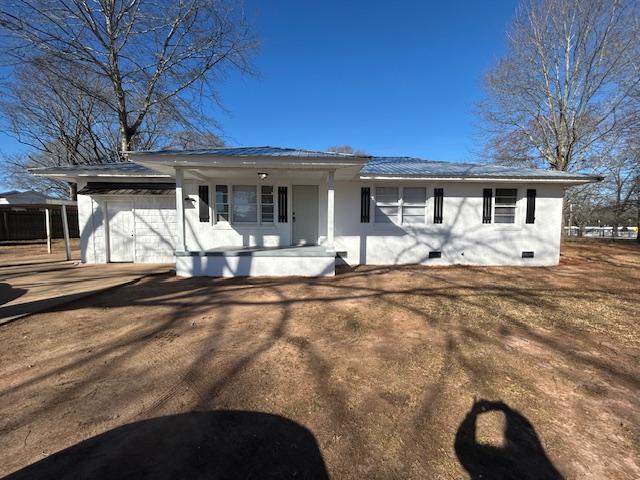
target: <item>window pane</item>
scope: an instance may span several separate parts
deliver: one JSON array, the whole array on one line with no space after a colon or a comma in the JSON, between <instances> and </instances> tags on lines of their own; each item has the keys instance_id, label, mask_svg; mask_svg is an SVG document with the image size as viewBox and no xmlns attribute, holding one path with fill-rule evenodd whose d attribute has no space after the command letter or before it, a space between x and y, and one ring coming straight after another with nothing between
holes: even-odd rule
<instances>
[{"instance_id":1,"label":"window pane","mask_svg":"<svg viewBox=\"0 0 640 480\"><path fill-rule=\"evenodd\" d=\"M511 224L515 223L515 216L513 215L502 216L500 215L496 215L495 218L495 223L503 223Z\"/></svg>"},{"instance_id":2,"label":"window pane","mask_svg":"<svg viewBox=\"0 0 640 480\"><path fill-rule=\"evenodd\" d=\"M274 207L271 203L271 205L267 205L263 204L262 207L261 214L261 218L263 223L269 223L273 222L274 216Z\"/></svg>"},{"instance_id":3,"label":"window pane","mask_svg":"<svg viewBox=\"0 0 640 480\"><path fill-rule=\"evenodd\" d=\"M495 218L494 223L511 224L515 223L515 217L517 198L517 189L495 189L495 195L494 208Z\"/></svg>"},{"instance_id":4,"label":"window pane","mask_svg":"<svg viewBox=\"0 0 640 480\"><path fill-rule=\"evenodd\" d=\"M399 197L399 191L398 187L376 187L376 203L383 204L389 204L398 203Z\"/></svg>"},{"instance_id":5,"label":"window pane","mask_svg":"<svg viewBox=\"0 0 640 480\"><path fill-rule=\"evenodd\" d=\"M215 202L218 203L224 204L228 203L227 186L225 185L217 185L216 188L216 193Z\"/></svg>"},{"instance_id":6,"label":"window pane","mask_svg":"<svg viewBox=\"0 0 640 480\"><path fill-rule=\"evenodd\" d=\"M398 208L397 206L380 206L376 205L375 218L376 223L390 223L393 221L397 220Z\"/></svg>"},{"instance_id":7,"label":"window pane","mask_svg":"<svg viewBox=\"0 0 640 480\"><path fill-rule=\"evenodd\" d=\"M413 204L424 205L426 201L426 189L421 187L405 187L403 190L403 202L406 204Z\"/></svg>"},{"instance_id":8,"label":"window pane","mask_svg":"<svg viewBox=\"0 0 640 480\"><path fill-rule=\"evenodd\" d=\"M248 223L257 223L257 187L255 186L233 185L233 222Z\"/></svg>"},{"instance_id":9,"label":"window pane","mask_svg":"<svg viewBox=\"0 0 640 480\"><path fill-rule=\"evenodd\" d=\"M407 215L403 214L403 224L424 224L425 222L425 217L424 213L421 215Z\"/></svg>"}]
</instances>

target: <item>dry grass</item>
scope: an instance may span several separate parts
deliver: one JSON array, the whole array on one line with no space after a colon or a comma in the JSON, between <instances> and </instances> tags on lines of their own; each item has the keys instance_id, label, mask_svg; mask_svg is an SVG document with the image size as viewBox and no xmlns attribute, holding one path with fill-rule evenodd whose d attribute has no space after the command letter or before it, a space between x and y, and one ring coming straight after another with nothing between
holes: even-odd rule
<instances>
[{"instance_id":1,"label":"dry grass","mask_svg":"<svg viewBox=\"0 0 640 480\"><path fill-rule=\"evenodd\" d=\"M568 244L558 268L364 268L329 279L224 279L156 277L63 307L61 311L32 316L0 329L0 427L1 475L37 462L46 473L74 449L45 457L124 424L194 412L237 410L276 414L305 427L313 435L329 476L336 478L464 478L470 475L498 478L640 478L640 329L640 249L630 244ZM67 466L67 474L82 475L70 465L82 464L94 476L106 461L129 465L114 453L111 437L103 437L99 454L85 455ZM206 464L190 462L181 472L189 477L205 474ZM477 417L476 444L469 444L469 419ZM200 427L195 426L174 441L182 446ZM145 450L160 448L157 437L145 441ZM234 443L234 429L225 429L226 445ZM184 457L167 455L173 468ZM243 461L251 464L251 452L244 452ZM150 470L136 470L131 476L142 476ZM494 401L475 404L474 398Z\"/></svg>"}]
</instances>

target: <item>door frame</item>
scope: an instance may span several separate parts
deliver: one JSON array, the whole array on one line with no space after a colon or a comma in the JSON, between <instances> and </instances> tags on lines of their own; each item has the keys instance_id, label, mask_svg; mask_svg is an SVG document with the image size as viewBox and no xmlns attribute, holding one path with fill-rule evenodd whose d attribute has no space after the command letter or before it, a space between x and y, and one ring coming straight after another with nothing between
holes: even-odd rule
<instances>
[{"instance_id":1,"label":"door frame","mask_svg":"<svg viewBox=\"0 0 640 480\"><path fill-rule=\"evenodd\" d=\"M295 241L294 230L294 219L295 197L294 188L298 186L303 187L315 187L316 191L316 214L315 237L314 243L308 245L318 245L320 237L319 222L320 224L320 186L316 183L291 183L290 186L291 191L290 200L290 223L291 227L290 232L290 246L299 246Z\"/></svg>"},{"instance_id":2,"label":"door frame","mask_svg":"<svg viewBox=\"0 0 640 480\"><path fill-rule=\"evenodd\" d=\"M136 253L135 221L135 204L133 198L112 199L105 199L104 203L105 221L105 236L106 258L106 263L135 263ZM109 205L113 203L127 203L131 206L132 218L132 226L134 233L132 245L133 245L132 260L130 261L111 261L111 244L110 224Z\"/></svg>"}]
</instances>

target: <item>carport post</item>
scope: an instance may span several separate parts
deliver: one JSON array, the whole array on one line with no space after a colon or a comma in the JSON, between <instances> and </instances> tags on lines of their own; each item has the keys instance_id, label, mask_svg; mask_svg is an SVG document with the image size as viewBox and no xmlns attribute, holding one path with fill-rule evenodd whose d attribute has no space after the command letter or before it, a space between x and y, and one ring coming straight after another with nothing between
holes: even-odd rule
<instances>
[{"instance_id":1,"label":"carport post","mask_svg":"<svg viewBox=\"0 0 640 480\"><path fill-rule=\"evenodd\" d=\"M175 248L177 252L186 252L185 239L185 230L184 207L184 174L182 168L175 168L176 199L176 243Z\"/></svg>"},{"instance_id":2,"label":"carport post","mask_svg":"<svg viewBox=\"0 0 640 480\"><path fill-rule=\"evenodd\" d=\"M47 244L47 250L50 255L51 253L51 221L50 210L49 208L45 208L45 224L46 228Z\"/></svg>"},{"instance_id":3,"label":"carport post","mask_svg":"<svg viewBox=\"0 0 640 480\"><path fill-rule=\"evenodd\" d=\"M65 207L64 203L61 207L62 218L64 238L65 243L66 257L67 260L71 260L71 254L69 234L66 205Z\"/></svg>"}]
</instances>

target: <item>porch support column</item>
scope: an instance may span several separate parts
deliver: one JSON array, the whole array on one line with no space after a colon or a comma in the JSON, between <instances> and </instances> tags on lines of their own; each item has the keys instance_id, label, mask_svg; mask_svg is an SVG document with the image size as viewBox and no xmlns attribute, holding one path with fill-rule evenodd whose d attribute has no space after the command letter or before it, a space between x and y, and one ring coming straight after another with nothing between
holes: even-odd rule
<instances>
[{"instance_id":1,"label":"porch support column","mask_svg":"<svg viewBox=\"0 0 640 480\"><path fill-rule=\"evenodd\" d=\"M61 211L63 230L64 240L65 244L66 258L67 260L71 260L71 256L70 239L68 224L67 211L66 206L63 204L61 207Z\"/></svg>"},{"instance_id":2,"label":"porch support column","mask_svg":"<svg viewBox=\"0 0 640 480\"><path fill-rule=\"evenodd\" d=\"M175 168L176 198L176 241L175 246L176 252L186 252L185 235L185 225L184 202L184 173L182 168Z\"/></svg>"},{"instance_id":3,"label":"porch support column","mask_svg":"<svg viewBox=\"0 0 640 480\"><path fill-rule=\"evenodd\" d=\"M51 219L50 210L49 208L45 208L45 225L46 229L47 245L47 251L50 255L51 253Z\"/></svg>"},{"instance_id":4,"label":"porch support column","mask_svg":"<svg viewBox=\"0 0 640 480\"><path fill-rule=\"evenodd\" d=\"M331 250L335 250L335 245L334 241L335 233L335 192L334 171L329 171L327 178L327 248Z\"/></svg>"}]
</instances>

